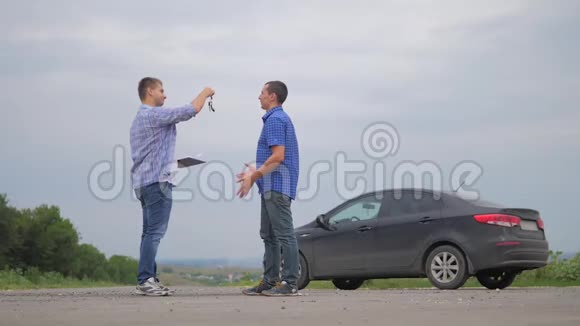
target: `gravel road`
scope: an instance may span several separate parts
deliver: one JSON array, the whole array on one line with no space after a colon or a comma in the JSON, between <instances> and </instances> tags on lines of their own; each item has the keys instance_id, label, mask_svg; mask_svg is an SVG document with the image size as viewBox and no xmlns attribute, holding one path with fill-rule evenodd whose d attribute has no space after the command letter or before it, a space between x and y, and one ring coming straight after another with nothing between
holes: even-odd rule
<instances>
[{"instance_id":1,"label":"gravel road","mask_svg":"<svg viewBox=\"0 0 580 326\"><path fill-rule=\"evenodd\" d=\"M407 325L413 326L462 325L475 326L482 325L529 325L580 326L580 288L510 288L500 291L481 289L462 289L454 291L443 291L434 289L394 290L365 290L349 291L327 290L303 290L302 296L280 298L243 296L238 288L179 287L172 297L143 297L132 294L133 287L94 289L63 289L16 291L0 291L0 326L70 325L75 326L111 325L253 325L283 326L326 325Z\"/></svg>"}]
</instances>

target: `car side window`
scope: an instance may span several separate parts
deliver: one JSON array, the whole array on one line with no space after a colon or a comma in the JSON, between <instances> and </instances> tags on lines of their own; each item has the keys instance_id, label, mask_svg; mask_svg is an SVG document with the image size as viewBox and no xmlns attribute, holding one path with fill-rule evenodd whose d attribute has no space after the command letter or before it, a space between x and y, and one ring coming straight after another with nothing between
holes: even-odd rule
<instances>
[{"instance_id":1,"label":"car side window","mask_svg":"<svg viewBox=\"0 0 580 326\"><path fill-rule=\"evenodd\" d=\"M437 210L442 206L441 198L435 198L432 193L421 192L419 198L415 198L415 193L411 191L405 191L398 194L394 192L390 194L389 207L389 216L407 215L418 214L435 210Z\"/></svg>"},{"instance_id":2,"label":"car side window","mask_svg":"<svg viewBox=\"0 0 580 326\"><path fill-rule=\"evenodd\" d=\"M341 223L349 222L353 222L373 219L377 217L381 207L381 200L376 198L375 196L368 197L362 198L350 204L334 214L329 218L329 224L333 225Z\"/></svg>"}]
</instances>

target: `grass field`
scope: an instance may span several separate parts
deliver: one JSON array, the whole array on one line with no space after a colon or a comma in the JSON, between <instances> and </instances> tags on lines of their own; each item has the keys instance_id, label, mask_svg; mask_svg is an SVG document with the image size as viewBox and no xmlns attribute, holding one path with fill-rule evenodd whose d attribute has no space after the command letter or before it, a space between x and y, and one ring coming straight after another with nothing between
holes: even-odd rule
<instances>
[{"instance_id":1,"label":"grass field","mask_svg":"<svg viewBox=\"0 0 580 326\"><path fill-rule=\"evenodd\" d=\"M78 288L117 286L120 285L112 282L85 280L80 280L72 278L67 278L58 273L38 273L25 275L12 271L0 271L0 290L32 289L51 288Z\"/></svg>"},{"instance_id":2,"label":"grass field","mask_svg":"<svg viewBox=\"0 0 580 326\"><path fill-rule=\"evenodd\" d=\"M360 288L373 289L401 289L424 288L433 288L433 287L427 278L415 278L411 279L407 278L403 278L399 279L375 279L366 281ZM510 287L557 287L580 286L580 281L539 280L517 280ZM335 287L331 281L311 281L307 288L312 289L335 289ZM225 286L246 287L254 286L257 282L238 282L236 283L228 284ZM463 287L482 287L482 285L474 278L470 278Z\"/></svg>"},{"instance_id":3,"label":"grass field","mask_svg":"<svg viewBox=\"0 0 580 326\"><path fill-rule=\"evenodd\" d=\"M248 287L256 284L261 277L261 269L245 269L229 267L210 269L203 269L184 266L160 266L160 278L165 285L172 286L192 285ZM517 287L555 287L580 286L580 253L569 259L560 259L561 253L557 252L551 254L550 262L546 267L530 271L525 271L518 276L512 286ZM34 268L23 273L7 270L0 270L0 290L21 289L56 288L103 287L125 285L134 285L134 283L124 284L103 281L81 280L65 277L55 272L42 273ZM433 287L425 277L417 279L381 279L367 280L361 288L374 289L428 288ZM314 289L335 289L334 285L329 281L311 281L308 287ZM463 287L482 287L473 276Z\"/></svg>"}]
</instances>

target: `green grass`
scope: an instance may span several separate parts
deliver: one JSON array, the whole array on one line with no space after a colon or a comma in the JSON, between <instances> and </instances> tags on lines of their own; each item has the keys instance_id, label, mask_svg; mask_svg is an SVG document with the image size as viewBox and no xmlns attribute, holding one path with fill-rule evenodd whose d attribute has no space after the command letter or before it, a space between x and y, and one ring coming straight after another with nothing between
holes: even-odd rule
<instances>
[{"instance_id":1,"label":"green grass","mask_svg":"<svg viewBox=\"0 0 580 326\"><path fill-rule=\"evenodd\" d=\"M427 288L434 288L427 278L395 278L391 279L375 279L366 281L360 288L373 290L376 289L404 289ZM580 286L580 280L572 281L550 280L533 280L522 277L522 279L517 278L511 286L512 287L557 287ZM331 281L311 281L306 289L336 289L336 288ZM229 284L223 284L224 286L243 287L247 287L256 285L256 282L243 281ZM483 286L478 282L476 278L472 277L464 285L465 288L482 288Z\"/></svg>"},{"instance_id":2,"label":"green grass","mask_svg":"<svg viewBox=\"0 0 580 326\"><path fill-rule=\"evenodd\" d=\"M549 264L545 267L533 270L525 271L518 275L511 287L557 287L580 286L580 253L569 259L561 259L562 252L557 251L555 252L551 251L550 254ZM411 279L405 278L400 279L378 279L370 280L364 283L361 288L374 289L390 289L413 288L431 288L433 287L427 278L415 278ZM307 288L314 289L335 289L334 285L329 281L312 281ZM480 288L483 286L472 276L463 287L473 288L474 287ZM240 282L230 285L235 286L248 286L253 284L249 282Z\"/></svg>"},{"instance_id":3,"label":"green grass","mask_svg":"<svg viewBox=\"0 0 580 326\"><path fill-rule=\"evenodd\" d=\"M254 286L261 276L261 270L253 269L222 268L218 269L201 269L178 266L162 266L160 277L165 284L170 286L193 285L247 287ZM511 287L557 287L580 286L580 254L570 259L560 259L561 252L551 253L550 263L546 267L520 273ZM51 272L43 273L33 268L23 273L7 270L0 270L0 290L19 289L64 288L98 287L121 286L117 283L104 281L81 280L65 277L58 273ZM369 280L363 284L361 288L374 289L433 288L427 278L404 278L400 279L379 279ZM331 281L313 281L309 283L308 289L336 289ZM233 273L244 275L239 282L229 283L226 276ZM482 287L476 279L471 277L463 287ZM208 280L198 280L191 277L197 275L212 275L216 279Z\"/></svg>"},{"instance_id":4,"label":"green grass","mask_svg":"<svg viewBox=\"0 0 580 326\"><path fill-rule=\"evenodd\" d=\"M373 289L403 289L426 288L433 288L428 279L424 278L411 279L405 278L399 279L376 279L370 280L364 283L360 288ZM557 287L580 286L580 280L574 281L546 280L517 280L510 287ZM311 281L307 288L312 289L335 289L335 288L331 281ZM482 286L475 278L471 278L465 283L464 287L469 288L481 288Z\"/></svg>"},{"instance_id":5,"label":"green grass","mask_svg":"<svg viewBox=\"0 0 580 326\"><path fill-rule=\"evenodd\" d=\"M64 277L60 274L56 273L42 273L34 272L23 275L14 271L5 271L0 270L0 290L32 289L59 288L83 288L119 286L119 284L103 281L81 280Z\"/></svg>"}]
</instances>

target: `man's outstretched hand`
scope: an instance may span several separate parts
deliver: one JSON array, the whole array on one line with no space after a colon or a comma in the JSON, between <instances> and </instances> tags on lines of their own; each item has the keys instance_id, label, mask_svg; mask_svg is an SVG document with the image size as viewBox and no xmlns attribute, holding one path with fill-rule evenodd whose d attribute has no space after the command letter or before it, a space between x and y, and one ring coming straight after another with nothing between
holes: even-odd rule
<instances>
[{"instance_id":1,"label":"man's outstretched hand","mask_svg":"<svg viewBox=\"0 0 580 326\"><path fill-rule=\"evenodd\" d=\"M257 173L255 165L246 163L243 163L246 167L241 173L237 174L237 182L240 183L240 188L237 193L237 197L241 198L245 197L250 191L257 178Z\"/></svg>"}]
</instances>

